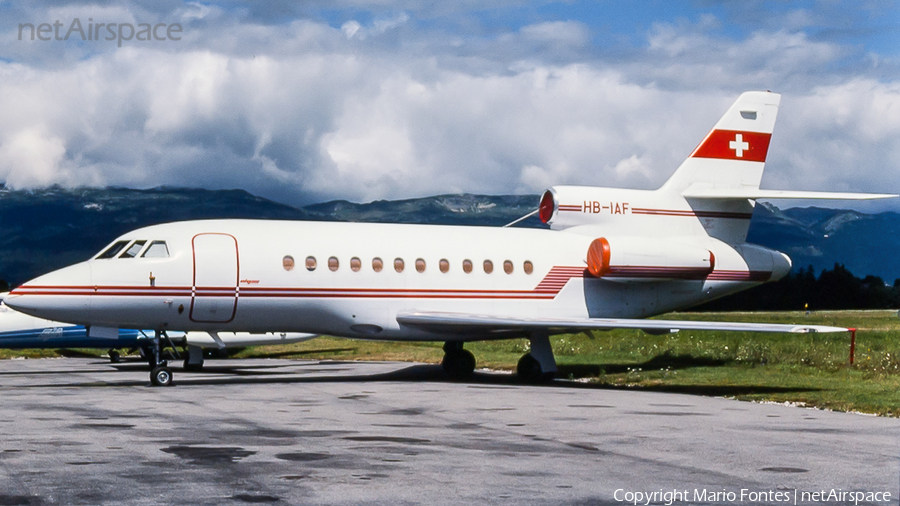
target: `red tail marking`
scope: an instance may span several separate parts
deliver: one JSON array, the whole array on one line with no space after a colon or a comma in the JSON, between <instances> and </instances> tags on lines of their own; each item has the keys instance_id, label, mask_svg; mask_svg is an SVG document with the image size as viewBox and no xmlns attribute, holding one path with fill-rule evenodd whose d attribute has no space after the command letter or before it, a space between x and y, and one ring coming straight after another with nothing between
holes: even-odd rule
<instances>
[{"instance_id":1,"label":"red tail marking","mask_svg":"<svg viewBox=\"0 0 900 506\"><path fill-rule=\"evenodd\" d=\"M709 158L765 162L771 137L771 133L763 133L726 130L713 130L695 150L690 157L699 158Z\"/></svg>"}]
</instances>

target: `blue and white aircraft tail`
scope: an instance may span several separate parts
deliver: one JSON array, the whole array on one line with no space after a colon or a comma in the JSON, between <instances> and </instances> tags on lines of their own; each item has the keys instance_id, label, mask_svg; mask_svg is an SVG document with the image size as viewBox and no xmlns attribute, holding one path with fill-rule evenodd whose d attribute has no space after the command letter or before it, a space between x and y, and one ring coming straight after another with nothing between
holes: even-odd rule
<instances>
[{"instance_id":1,"label":"blue and white aircraft tail","mask_svg":"<svg viewBox=\"0 0 900 506\"><path fill-rule=\"evenodd\" d=\"M91 329L85 326L39 318L16 311L0 302L0 349L40 349L89 348L109 350L109 359L114 362L119 360L119 351L152 348L154 332L129 329ZM170 332L166 333L174 346L182 346L186 351L185 367L196 369L202 367L203 361L202 350L298 343L315 338L316 334L282 332L278 333L210 332Z\"/></svg>"}]
</instances>

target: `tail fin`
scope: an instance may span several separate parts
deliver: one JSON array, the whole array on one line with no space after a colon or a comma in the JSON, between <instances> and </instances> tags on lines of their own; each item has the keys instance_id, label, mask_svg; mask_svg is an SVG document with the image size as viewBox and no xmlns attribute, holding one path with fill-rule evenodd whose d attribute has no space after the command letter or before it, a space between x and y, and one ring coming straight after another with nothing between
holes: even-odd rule
<instances>
[{"instance_id":1,"label":"tail fin","mask_svg":"<svg viewBox=\"0 0 900 506\"><path fill-rule=\"evenodd\" d=\"M701 223L708 234L734 244L745 242L755 199L762 198L787 199L849 199L853 200L887 198L897 195L773 190L763 190L759 188L781 96L770 92L746 92L741 95L700 144L658 191L684 197L695 215L702 216Z\"/></svg>"},{"instance_id":2,"label":"tail fin","mask_svg":"<svg viewBox=\"0 0 900 506\"><path fill-rule=\"evenodd\" d=\"M781 95L769 92L744 92L722 117L701 143L681 165L661 189L683 195L690 187L692 191L709 190L734 190L758 189L762 176L770 140L774 127Z\"/></svg>"}]
</instances>

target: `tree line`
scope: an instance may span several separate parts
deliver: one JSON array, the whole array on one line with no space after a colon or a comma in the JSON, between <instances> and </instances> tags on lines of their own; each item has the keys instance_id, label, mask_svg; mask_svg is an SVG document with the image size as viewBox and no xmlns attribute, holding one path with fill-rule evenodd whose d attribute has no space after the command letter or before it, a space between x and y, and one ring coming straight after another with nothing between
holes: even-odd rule
<instances>
[{"instance_id":1,"label":"tree line","mask_svg":"<svg viewBox=\"0 0 900 506\"><path fill-rule=\"evenodd\" d=\"M869 275L863 278L856 277L842 264L836 263L831 270L824 269L817 277L812 266L791 273L778 281L766 284L697 306L691 311L743 311L766 310L778 311L793 310L875 309L900 309L900 279L894 280L893 285L888 285L880 277Z\"/></svg>"}]
</instances>

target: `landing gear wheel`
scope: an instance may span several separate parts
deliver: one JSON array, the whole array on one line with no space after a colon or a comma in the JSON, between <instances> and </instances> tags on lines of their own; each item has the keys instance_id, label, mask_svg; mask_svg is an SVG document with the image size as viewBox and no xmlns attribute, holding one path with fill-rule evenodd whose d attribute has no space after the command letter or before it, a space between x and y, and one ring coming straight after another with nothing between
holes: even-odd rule
<instances>
[{"instance_id":1,"label":"landing gear wheel","mask_svg":"<svg viewBox=\"0 0 900 506\"><path fill-rule=\"evenodd\" d=\"M159 367L152 370L150 377L151 379L151 383L155 386L171 386L173 377L172 372L168 367Z\"/></svg>"},{"instance_id":2,"label":"landing gear wheel","mask_svg":"<svg viewBox=\"0 0 900 506\"><path fill-rule=\"evenodd\" d=\"M114 350L109 350L108 355L109 359L111 363L119 363L121 359L120 353L118 351Z\"/></svg>"},{"instance_id":3,"label":"landing gear wheel","mask_svg":"<svg viewBox=\"0 0 900 506\"><path fill-rule=\"evenodd\" d=\"M529 353L521 357L517 365L517 374L519 378L528 383L540 383L552 380L554 375L553 373L544 373L538 360Z\"/></svg>"},{"instance_id":4,"label":"landing gear wheel","mask_svg":"<svg viewBox=\"0 0 900 506\"><path fill-rule=\"evenodd\" d=\"M453 380L461 381L472 379L476 365L476 361L474 355L470 351L462 349L455 349L457 350L447 351L442 361L442 366L447 375Z\"/></svg>"}]
</instances>

